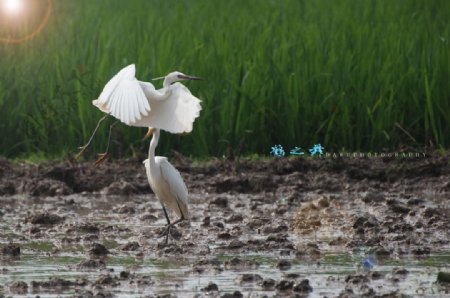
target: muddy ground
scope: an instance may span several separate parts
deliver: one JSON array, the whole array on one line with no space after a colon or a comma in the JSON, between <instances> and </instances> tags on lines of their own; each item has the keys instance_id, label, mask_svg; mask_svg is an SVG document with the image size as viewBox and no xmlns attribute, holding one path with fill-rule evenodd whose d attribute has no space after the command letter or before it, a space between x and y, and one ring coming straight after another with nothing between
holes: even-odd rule
<instances>
[{"instance_id":1,"label":"muddy ground","mask_svg":"<svg viewBox=\"0 0 450 298\"><path fill-rule=\"evenodd\" d=\"M401 286L401 281L414 271L400 261L389 273L381 270L384 260L424 260L436 254L449 255L450 199L450 164L447 156L411 158L328 159L276 158L264 161L241 160L233 162L217 160L198 165L183 159L173 159L172 163L180 170L189 190L191 221L178 226L167 246L159 236L163 229L165 220L159 204L149 188L142 162L135 160L109 162L96 167L91 162L36 165L0 160L0 244L1 250L0 279L6 282L0 286L0 295L65 295L77 297L103 297L124 295L182 297L202 296L233 297L291 296L330 297L398 297L404 293L438 297L449 294L446 283L429 285L432 289L413 288L414 283ZM355 268L336 275L324 273L321 278L315 275L332 254L361 255L355 262ZM167 268L197 281L195 285L185 281L163 283L150 274L144 275L146 264L168 261ZM53 274L20 275L24 261L32 267L34 259L65 260L56 264L56 270L67 272L66 277ZM443 258L429 277L434 283L436 271L449 271L448 258ZM228 271L233 273L231 283L226 284L218 278ZM121 257L125 264L115 265Z\"/></svg>"}]
</instances>

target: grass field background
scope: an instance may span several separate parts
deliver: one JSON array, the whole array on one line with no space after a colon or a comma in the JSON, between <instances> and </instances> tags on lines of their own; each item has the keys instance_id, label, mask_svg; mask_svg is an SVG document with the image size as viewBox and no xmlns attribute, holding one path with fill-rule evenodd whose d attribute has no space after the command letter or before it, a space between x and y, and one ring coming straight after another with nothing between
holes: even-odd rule
<instances>
[{"instance_id":1,"label":"grass field background","mask_svg":"<svg viewBox=\"0 0 450 298\"><path fill-rule=\"evenodd\" d=\"M407 145L421 150L425 147L448 148L450 141L449 49L450 27L450 1L442 0L344 0L338 1L200 0L196 1L170 0L150 1L126 0L53 0L53 10L47 26L34 39L18 44L0 44L0 154L9 157L24 157L32 155L56 157L77 152L77 148L86 141L102 113L91 105L109 79L124 66L136 62L138 79L147 80L176 70L206 78L205 82L187 82L188 89L203 101L203 110L191 134L183 136L163 134L158 154L168 154L172 148L186 155L196 157L221 156L230 152L267 155L274 144L282 144L286 149L298 146L306 149L319 142L328 151L352 150L373 151L398 148ZM141 139L146 129L120 126L115 130L113 148L114 156L129 156L135 150L145 150ZM36 13L35 21L31 20L21 30L11 33L5 18L1 23L0 34L24 35L31 30L41 14ZM97 136L91 154L102 151L107 142L108 126L104 125ZM47 1L35 0L44 7Z\"/></svg>"}]
</instances>

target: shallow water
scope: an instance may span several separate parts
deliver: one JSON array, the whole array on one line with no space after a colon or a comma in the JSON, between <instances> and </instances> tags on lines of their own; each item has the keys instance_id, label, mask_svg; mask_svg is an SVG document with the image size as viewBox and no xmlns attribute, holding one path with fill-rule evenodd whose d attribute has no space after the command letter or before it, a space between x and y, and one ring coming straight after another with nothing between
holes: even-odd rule
<instances>
[{"instance_id":1,"label":"shallow water","mask_svg":"<svg viewBox=\"0 0 450 298\"><path fill-rule=\"evenodd\" d=\"M21 280L29 284L33 281L46 281L53 276L68 280L83 278L93 281L106 274L117 277L121 271L127 270L134 274L136 279L149 276L153 284L140 286L130 283L129 279L120 281L120 286L105 286L106 291L124 297L138 297L144 294L175 294L180 297L191 297L212 282L218 286L220 293L239 291L246 297L275 296L277 291L265 291L258 282L252 283L241 283L240 279L244 273L258 274L264 279L270 278L277 280L284 278L289 279L288 274L294 273L299 275L295 280L308 279L313 290L309 297L335 296L344 289L343 279L352 274L367 274L368 270L361 267L362 254L329 253L316 260L299 260L298 258L284 257L291 262L291 269L281 271L274 266L281 258L275 255L220 255L215 257L224 262L234 257L254 261L260 265L256 268L226 269L220 272L212 269L199 274L192 271L192 265L200 258L172 258L168 257L158 258L141 258L123 254L114 255L106 259L107 268L99 271L79 271L74 269L74 265L85 259L85 255L78 253L61 253L57 257L25 249L19 260L2 259L0 263L3 272L0 276L0 284L5 285ZM429 297L442 297L442 291L435 282L438 270L450 270L450 252L433 254L420 259L407 256L396 259L382 260L371 269L385 276L377 280L371 280L366 284L378 293L386 293L396 290L408 295L425 295ZM33 289L29 286L29 293L44 295L48 297L76 295L76 287L47 289ZM409 274L394 281L394 268L405 268ZM2 290L7 293L7 289Z\"/></svg>"}]
</instances>

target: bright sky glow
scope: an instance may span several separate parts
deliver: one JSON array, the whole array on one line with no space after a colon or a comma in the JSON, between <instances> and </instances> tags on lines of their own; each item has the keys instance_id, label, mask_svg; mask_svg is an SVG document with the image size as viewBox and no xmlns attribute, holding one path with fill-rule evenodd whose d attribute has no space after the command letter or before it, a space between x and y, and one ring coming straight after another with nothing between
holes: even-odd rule
<instances>
[{"instance_id":1,"label":"bright sky glow","mask_svg":"<svg viewBox=\"0 0 450 298\"><path fill-rule=\"evenodd\" d=\"M23 9L24 5L23 0L3 0L2 3L3 9L6 13L11 14L16 14L20 13Z\"/></svg>"}]
</instances>

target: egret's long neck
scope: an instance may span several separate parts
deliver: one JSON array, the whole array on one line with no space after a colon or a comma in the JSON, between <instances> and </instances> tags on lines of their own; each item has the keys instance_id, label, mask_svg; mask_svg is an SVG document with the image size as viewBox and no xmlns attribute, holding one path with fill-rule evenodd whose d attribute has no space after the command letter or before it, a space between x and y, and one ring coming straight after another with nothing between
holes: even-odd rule
<instances>
[{"instance_id":1,"label":"egret's long neck","mask_svg":"<svg viewBox=\"0 0 450 298\"><path fill-rule=\"evenodd\" d=\"M158 144L160 133L160 129L155 129L155 132L154 130L153 135L150 143L148 157L150 164L150 168L155 165L155 150Z\"/></svg>"},{"instance_id":2,"label":"egret's long neck","mask_svg":"<svg viewBox=\"0 0 450 298\"><path fill-rule=\"evenodd\" d=\"M172 83L173 83L172 79L168 76L166 76L163 82L163 86L166 90L166 93L167 91Z\"/></svg>"}]
</instances>

